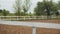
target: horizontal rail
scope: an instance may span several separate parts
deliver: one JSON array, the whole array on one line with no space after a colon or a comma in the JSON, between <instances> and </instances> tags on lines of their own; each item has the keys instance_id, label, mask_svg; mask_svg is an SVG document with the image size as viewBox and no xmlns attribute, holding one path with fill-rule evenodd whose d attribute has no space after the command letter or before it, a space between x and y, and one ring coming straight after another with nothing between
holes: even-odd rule
<instances>
[{"instance_id":1,"label":"horizontal rail","mask_svg":"<svg viewBox=\"0 0 60 34\"><path fill-rule=\"evenodd\" d=\"M27 20L38 19L47 19L47 16L0 16L0 20ZM57 18L55 16L51 16L51 18ZM60 17L58 17L59 18L60 20Z\"/></svg>"}]
</instances>

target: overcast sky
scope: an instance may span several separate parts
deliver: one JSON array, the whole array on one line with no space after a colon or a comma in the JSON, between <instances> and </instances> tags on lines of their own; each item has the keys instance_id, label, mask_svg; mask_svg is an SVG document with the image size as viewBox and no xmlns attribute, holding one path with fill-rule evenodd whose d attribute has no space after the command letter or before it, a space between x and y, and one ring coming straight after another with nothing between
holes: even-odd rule
<instances>
[{"instance_id":1,"label":"overcast sky","mask_svg":"<svg viewBox=\"0 0 60 34\"><path fill-rule=\"evenodd\" d=\"M10 11L11 12L15 11L13 9L13 5L15 1L16 0L0 0L0 9L5 9ZM31 10L32 13L33 11L34 6L35 7L37 2L39 1L43 1L41 0L32 0L32 5L30 10ZM59 0L54 0L52 1L57 2Z\"/></svg>"}]
</instances>

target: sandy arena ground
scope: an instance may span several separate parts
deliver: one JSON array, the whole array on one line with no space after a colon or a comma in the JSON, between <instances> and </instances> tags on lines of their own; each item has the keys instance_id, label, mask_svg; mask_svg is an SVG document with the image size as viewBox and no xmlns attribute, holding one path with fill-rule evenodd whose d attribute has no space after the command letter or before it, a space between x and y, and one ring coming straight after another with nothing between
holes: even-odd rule
<instances>
[{"instance_id":1,"label":"sandy arena ground","mask_svg":"<svg viewBox=\"0 0 60 34\"><path fill-rule=\"evenodd\" d=\"M17 26L5 25L0 24L0 34L32 34L32 27L22 26ZM60 29L54 29L48 28L50 29L44 28L37 28L36 32L38 32L35 34L60 34ZM31 22L46 22L49 23L47 22L54 23L59 23L60 25L60 20L32 20L29 22L33 21Z\"/></svg>"},{"instance_id":2,"label":"sandy arena ground","mask_svg":"<svg viewBox=\"0 0 60 34\"><path fill-rule=\"evenodd\" d=\"M51 23L55 23L60 24L60 19L56 20L27 20L30 22L40 22Z\"/></svg>"},{"instance_id":3,"label":"sandy arena ground","mask_svg":"<svg viewBox=\"0 0 60 34\"><path fill-rule=\"evenodd\" d=\"M17 26L5 25L1 25L0 23L0 34L32 34L32 27L21 26ZM37 28L36 32L38 32L35 34L60 34L60 29L54 29L48 28L50 29L44 28Z\"/></svg>"}]
</instances>

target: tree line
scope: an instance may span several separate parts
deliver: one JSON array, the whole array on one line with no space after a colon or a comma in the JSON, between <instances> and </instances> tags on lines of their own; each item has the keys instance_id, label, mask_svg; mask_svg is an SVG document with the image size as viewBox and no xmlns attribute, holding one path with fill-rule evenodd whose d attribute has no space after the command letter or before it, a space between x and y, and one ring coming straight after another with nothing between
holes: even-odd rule
<instances>
[{"instance_id":1,"label":"tree line","mask_svg":"<svg viewBox=\"0 0 60 34\"><path fill-rule=\"evenodd\" d=\"M53 2L52 0L48 1L47 0L43 0L43 2L38 2L36 7L34 9L34 13L33 14L29 13L27 13L29 10L31 6L31 0L23 0L25 1L20 0L16 0L14 6L12 7L16 10L13 10L16 12L12 13L8 12L10 11L3 9L4 10L0 10L0 15L6 16L10 15L8 16L12 15L10 16L14 15L12 16L32 16L30 15L34 16L33 15L37 16L46 15L48 16L48 19L51 15L55 15L58 16L59 14L58 10L60 10L60 1L58 1L58 3Z\"/></svg>"}]
</instances>

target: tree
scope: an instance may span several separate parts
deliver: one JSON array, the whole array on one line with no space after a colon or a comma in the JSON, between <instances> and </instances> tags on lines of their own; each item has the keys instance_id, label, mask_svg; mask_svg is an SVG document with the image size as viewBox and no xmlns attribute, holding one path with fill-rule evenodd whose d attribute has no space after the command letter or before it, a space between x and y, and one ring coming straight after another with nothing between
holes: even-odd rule
<instances>
[{"instance_id":1,"label":"tree","mask_svg":"<svg viewBox=\"0 0 60 34\"><path fill-rule=\"evenodd\" d=\"M37 6L34 10L35 14L38 16L43 15L44 8L42 7L44 6L42 2L38 2L37 5Z\"/></svg>"},{"instance_id":2,"label":"tree","mask_svg":"<svg viewBox=\"0 0 60 34\"><path fill-rule=\"evenodd\" d=\"M60 9L60 1L58 1L58 6L57 4L59 11Z\"/></svg>"},{"instance_id":3,"label":"tree","mask_svg":"<svg viewBox=\"0 0 60 34\"><path fill-rule=\"evenodd\" d=\"M9 13L10 12L4 9L2 13L4 15L2 16L7 16Z\"/></svg>"},{"instance_id":4,"label":"tree","mask_svg":"<svg viewBox=\"0 0 60 34\"><path fill-rule=\"evenodd\" d=\"M44 9L46 9L47 17L49 19L50 19L52 14L53 14L58 10L57 6L58 5L54 3L53 0L47 1L44 0L45 4L44 2Z\"/></svg>"},{"instance_id":5,"label":"tree","mask_svg":"<svg viewBox=\"0 0 60 34\"><path fill-rule=\"evenodd\" d=\"M26 13L30 8L31 4L30 0L25 0L23 6L24 15L26 15Z\"/></svg>"},{"instance_id":6,"label":"tree","mask_svg":"<svg viewBox=\"0 0 60 34\"><path fill-rule=\"evenodd\" d=\"M58 18L59 17L59 13L58 10L55 14L57 17Z\"/></svg>"},{"instance_id":7,"label":"tree","mask_svg":"<svg viewBox=\"0 0 60 34\"><path fill-rule=\"evenodd\" d=\"M55 11L57 11L57 8L53 1L54 0L46 1L45 0L43 1L44 3L44 8L45 10L46 8L47 18L50 19L52 14L54 14Z\"/></svg>"},{"instance_id":8,"label":"tree","mask_svg":"<svg viewBox=\"0 0 60 34\"><path fill-rule=\"evenodd\" d=\"M56 10L57 12L57 8L58 9L56 4L51 0L52 1L43 0L43 2L39 2L38 1L37 6L34 10L35 14L38 16L45 14L46 14L48 19L52 18L51 17L51 14L55 12Z\"/></svg>"},{"instance_id":9,"label":"tree","mask_svg":"<svg viewBox=\"0 0 60 34\"><path fill-rule=\"evenodd\" d=\"M0 17L2 14L3 10L0 9Z\"/></svg>"},{"instance_id":10,"label":"tree","mask_svg":"<svg viewBox=\"0 0 60 34\"><path fill-rule=\"evenodd\" d=\"M2 13L2 10L0 8L0 13Z\"/></svg>"},{"instance_id":11,"label":"tree","mask_svg":"<svg viewBox=\"0 0 60 34\"><path fill-rule=\"evenodd\" d=\"M20 11L21 13L21 0L16 0L15 5L14 7L16 12L15 11L16 16L20 16L21 15Z\"/></svg>"},{"instance_id":12,"label":"tree","mask_svg":"<svg viewBox=\"0 0 60 34\"><path fill-rule=\"evenodd\" d=\"M46 2L45 5L46 12L47 14L47 18L50 19L50 14L51 6L49 5L52 5L48 3L50 2Z\"/></svg>"}]
</instances>

